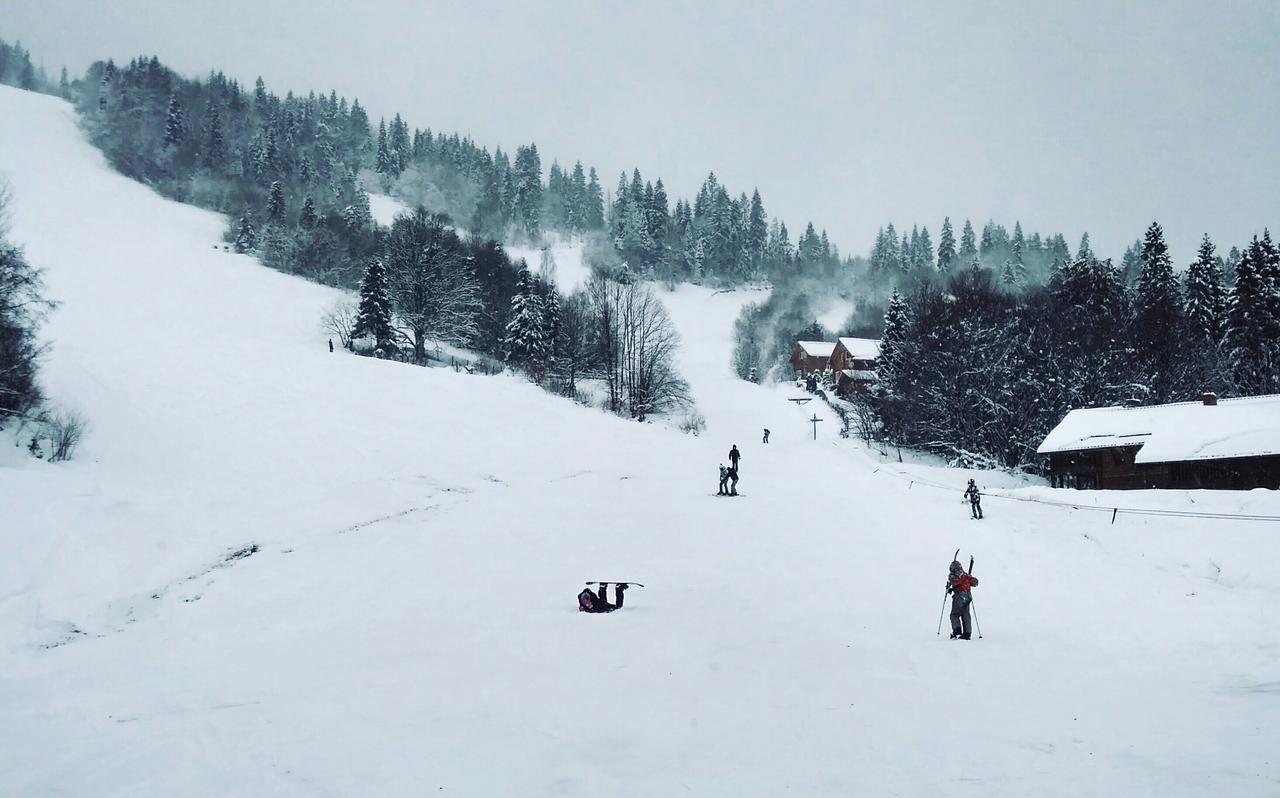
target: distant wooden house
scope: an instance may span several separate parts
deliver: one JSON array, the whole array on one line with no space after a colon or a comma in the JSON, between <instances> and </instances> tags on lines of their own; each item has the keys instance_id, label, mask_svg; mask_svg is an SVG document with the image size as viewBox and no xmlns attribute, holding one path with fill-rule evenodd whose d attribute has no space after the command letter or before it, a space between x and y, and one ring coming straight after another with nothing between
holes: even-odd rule
<instances>
[{"instance_id":1,"label":"distant wooden house","mask_svg":"<svg viewBox=\"0 0 1280 798\"><path fill-rule=\"evenodd\" d=\"M1036 451L1048 456L1051 481L1056 486L1096 489L1176 488L1181 489L1280 489L1280 394L1219 400L1209 392L1201 401L1151 406L1131 405L1073 410L1048 435Z\"/></svg>"},{"instance_id":2,"label":"distant wooden house","mask_svg":"<svg viewBox=\"0 0 1280 798\"><path fill-rule=\"evenodd\" d=\"M837 340L830 359L830 369L839 392L846 395L855 392L865 392L877 380L876 365L879 354L879 341L875 339L842 337Z\"/></svg>"},{"instance_id":3,"label":"distant wooden house","mask_svg":"<svg viewBox=\"0 0 1280 798\"><path fill-rule=\"evenodd\" d=\"M790 363L795 377L801 377L814 372L824 373L829 367L831 357L836 345L832 342L810 341L797 341L793 347Z\"/></svg>"}]
</instances>

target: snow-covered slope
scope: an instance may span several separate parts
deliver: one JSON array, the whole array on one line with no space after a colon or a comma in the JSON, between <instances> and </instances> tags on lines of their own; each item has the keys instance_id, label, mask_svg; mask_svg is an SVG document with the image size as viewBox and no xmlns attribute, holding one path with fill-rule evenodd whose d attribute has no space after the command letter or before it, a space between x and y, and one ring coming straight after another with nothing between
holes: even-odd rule
<instances>
[{"instance_id":1,"label":"snow-covered slope","mask_svg":"<svg viewBox=\"0 0 1280 798\"><path fill-rule=\"evenodd\" d=\"M686 341L680 358L709 426L703 438L621 421L552 397L518 381L329 354L316 320L332 293L216 249L221 219L168 201L111 172L79 134L70 108L57 100L0 88L0 165L15 189L14 232L62 305L50 323L49 393L86 413L93 426L78 462L0 466L0 795L938 795L1273 795L1280 791L1275 752L1280 741L1278 529L1269 524L1110 514L988 497L988 521L970 522L959 495L965 473L885 462L834 435L838 424L820 407L788 404L789 388L746 385L729 374L731 318L759 293L718 294L686 286L665 297ZM952 643L934 636L948 556L958 546L975 554L982 641ZM1280 513L1274 492L1246 494L1124 494L1129 504ZM619 614L582 616L573 599L583 579L642 580ZM716 466L732 442L743 450L741 499L715 499ZM1011 495L1103 500L1113 497L1024 489Z\"/></svg>"}]
</instances>

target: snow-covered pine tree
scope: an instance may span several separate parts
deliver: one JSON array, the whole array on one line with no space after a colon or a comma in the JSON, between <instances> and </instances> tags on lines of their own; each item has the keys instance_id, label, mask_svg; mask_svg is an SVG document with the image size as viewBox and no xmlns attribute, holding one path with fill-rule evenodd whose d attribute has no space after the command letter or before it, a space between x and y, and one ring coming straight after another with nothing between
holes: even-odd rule
<instances>
[{"instance_id":1,"label":"snow-covered pine tree","mask_svg":"<svg viewBox=\"0 0 1280 798\"><path fill-rule=\"evenodd\" d=\"M541 302L535 290L533 277L527 268L522 268L517 279L516 289L511 301L511 312L505 335L506 361L513 367L523 369L536 381L540 381L545 363L546 345L544 338L544 321Z\"/></svg>"},{"instance_id":2,"label":"snow-covered pine tree","mask_svg":"<svg viewBox=\"0 0 1280 798\"><path fill-rule=\"evenodd\" d=\"M1226 291L1223 284L1221 270L1214 246L1207 234L1203 237L1196 260L1188 267L1185 280L1186 318L1191 336L1200 342L1216 346L1222 342L1225 331L1226 317Z\"/></svg>"},{"instance_id":3,"label":"snow-covered pine tree","mask_svg":"<svg viewBox=\"0 0 1280 798\"><path fill-rule=\"evenodd\" d=\"M1243 395L1256 395L1280 390L1280 345L1277 341L1280 321L1276 311L1280 306L1280 290L1269 261L1272 254L1266 244L1255 235L1235 266L1236 280L1229 299L1225 348L1226 360L1237 391Z\"/></svg>"},{"instance_id":4,"label":"snow-covered pine tree","mask_svg":"<svg viewBox=\"0 0 1280 798\"><path fill-rule=\"evenodd\" d=\"M304 200L299 216L299 226L304 229L310 230L315 228L318 222L318 217L316 212L315 203L312 197L308 195Z\"/></svg>"},{"instance_id":5,"label":"snow-covered pine tree","mask_svg":"<svg viewBox=\"0 0 1280 798\"><path fill-rule=\"evenodd\" d=\"M388 175L393 172L392 159L388 148L386 124L385 119L380 120L377 138L377 145L375 160L375 171L382 175Z\"/></svg>"},{"instance_id":6,"label":"snow-covered pine tree","mask_svg":"<svg viewBox=\"0 0 1280 798\"><path fill-rule=\"evenodd\" d=\"M252 251L256 247L257 239L256 229L253 223L253 217L251 208L246 208L239 220L233 246L236 252L242 254Z\"/></svg>"},{"instance_id":7,"label":"snow-covered pine tree","mask_svg":"<svg viewBox=\"0 0 1280 798\"><path fill-rule=\"evenodd\" d=\"M944 275L950 272L957 257L956 243L952 226L949 217L944 217L944 221L942 226L937 254L937 270Z\"/></svg>"},{"instance_id":8,"label":"snow-covered pine tree","mask_svg":"<svg viewBox=\"0 0 1280 798\"><path fill-rule=\"evenodd\" d=\"M392 306L387 285L385 267L381 258L373 258L368 263L360 285L360 300L356 320L352 334L353 339L372 338L375 343L375 348L384 348L393 335L391 326Z\"/></svg>"},{"instance_id":9,"label":"snow-covered pine tree","mask_svg":"<svg viewBox=\"0 0 1280 798\"><path fill-rule=\"evenodd\" d=\"M278 180L272 182L269 190L266 210L268 223L278 224L283 221L286 209L286 204L283 187Z\"/></svg>"},{"instance_id":10,"label":"snow-covered pine tree","mask_svg":"<svg viewBox=\"0 0 1280 798\"><path fill-rule=\"evenodd\" d=\"M1195 389L1182 385L1182 373L1186 365L1182 352L1184 324L1182 296L1160 225L1154 221L1145 233L1142 253L1143 263L1137 286L1132 338L1139 367L1145 371L1155 402L1166 402Z\"/></svg>"},{"instance_id":11,"label":"snow-covered pine tree","mask_svg":"<svg viewBox=\"0 0 1280 798\"><path fill-rule=\"evenodd\" d=\"M906 300L895 290L890 297L885 317L884 329L881 336L879 356L876 362L879 381L890 389L894 387L902 365L900 361L908 332L909 310Z\"/></svg>"},{"instance_id":12,"label":"snow-covered pine tree","mask_svg":"<svg viewBox=\"0 0 1280 798\"><path fill-rule=\"evenodd\" d=\"M164 138L163 142L165 146L175 147L181 144L185 137L186 123L182 106L177 96L172 95L168 105Z\"/></svg>"}]
</instances>

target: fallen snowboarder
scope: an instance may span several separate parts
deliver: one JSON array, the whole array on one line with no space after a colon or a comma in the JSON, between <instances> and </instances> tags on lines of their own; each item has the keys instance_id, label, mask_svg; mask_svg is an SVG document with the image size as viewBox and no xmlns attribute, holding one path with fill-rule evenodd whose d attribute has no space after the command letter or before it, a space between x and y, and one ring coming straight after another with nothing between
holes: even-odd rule
<instances>
[{"instance_id":1,"label":"fallen snowboarder","mask_svg":"<svg viewBox=\"0 0 1280 798\"><path fill-rule=\"evenodd\" d=\"M600 582L596 592L586 588L578 594L579 612L598 613L607 613L623 608L624 594L629 585L628 583L615 583L616 604L612 604L607 600L606 593L608 582Z\"/></svg>"}]
</instances>

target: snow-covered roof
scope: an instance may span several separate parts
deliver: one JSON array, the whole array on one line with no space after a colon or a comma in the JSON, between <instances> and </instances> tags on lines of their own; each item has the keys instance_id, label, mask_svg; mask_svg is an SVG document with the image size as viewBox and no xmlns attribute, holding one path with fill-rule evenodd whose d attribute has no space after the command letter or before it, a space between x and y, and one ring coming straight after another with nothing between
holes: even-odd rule
<instances>
[{"instance_id":1,"label":"snow-covered roof","mask_svg":"<svg viewBox=\"0 0 1280 798\"><path fill-rule=\"evenodd\" d=\"M1280 394L1219 400L1216 405L1206 405L1201 401L1163 405L1130 407L1119 406L1072 410L1046 437L1037 451L1042 454L1100 448L1140 446L1134 462L1145 463L1219 459L1280 454Z\"/></svg>"},{"instance_id":2,"label":"snow-covered roof","mask_svg":"<svg viewBox=\"0 0 1280 798\"><path fill-rule=\"evenodd\" d=\"M879 358L880 342L876 339L842 337L837 340L850 354L853 359L870 360Z\"/></svg>"},{"instance_id":3,"label":"snow-covered roof","mask_svg":"<svg viewBox=\"0 0 1280 798\"><path fill-rule=\"evenodd\" d=\"M805 355L811 357L816 357L829 358L833 352L836 344L832 342L812 341L797 341L797 344Z\"/></svg>"},{"instance_id":4,"label":"snow-covered roof","mask_svg":"<svg viewBox=\"0 0 1280 798\"><path fill-rule=\"evenodd\" d=\"M873 382L878 380L878 376L875 370L843 369L841 374L853 380L862 381L868 381Z\"/></svg>"}]
</instances>

